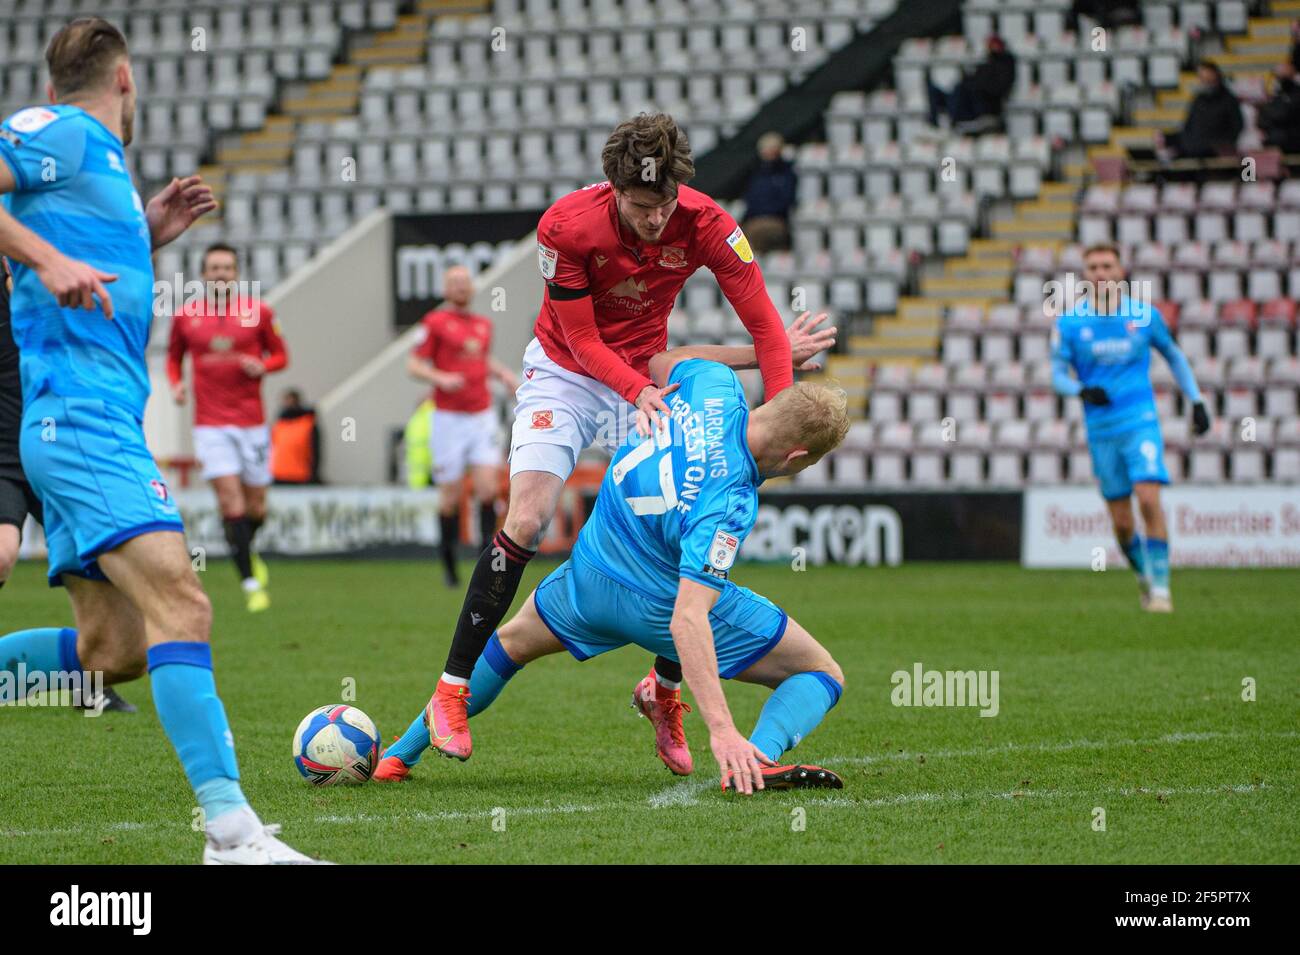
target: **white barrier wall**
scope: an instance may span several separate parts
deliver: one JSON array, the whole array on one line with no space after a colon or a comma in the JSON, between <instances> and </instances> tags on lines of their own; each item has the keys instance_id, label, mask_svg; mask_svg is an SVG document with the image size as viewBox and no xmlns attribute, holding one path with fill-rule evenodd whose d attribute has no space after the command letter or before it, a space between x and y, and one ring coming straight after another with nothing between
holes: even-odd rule
<instances>
[{"instance_id":1,"label":"white barrier wall","mask_svg":"<svg viewBox=\"0 0 1300 955\"><path fill-rule=\"evenodd\" d=\"M1176 566L1241 567L1300 567L1300 488L1293 486L1227 486L1172 486L1162 494L1169 534L1171 563ZM1105 552L1107 568L1127 567L1114 539L1105 503L1093 487L1028 488L1024 496L1022 562L1025 567L1090 568L1099 549Z\"/></svg>"},{"instance_id":2,"label":"white barrier wall","mask_svg":"<svg viewBox=\"0 0 1300 955\"><path fill-rule=\"evenodd\" d=\"M316 402L321 431L325 479L332 483L364 485L386 482L390 436L394 428L402 429L416 405L425 397L428 388L410 378L406 371L407 356L414 345L418 326L393 340L389 324L390 341L364 364L361 351L352 353L352 374ZM493 354L506 365L518 371L542 299L543 285L537 265L535 236L530 234L508 255L475 279L477 290L470 309L494 320ZM498 408L513 409L513 398L497 388ZM393 299L391 263L386 276L385 294L390 304Z\"/></svg>"},{"instance_id":3,"label":"white barrier wall","mask_svg":"<svg viewBox=\"0 0 1300 955\"><path fill-rule=\"evenodd\" d=\"M289 368L264 378L263 394L270 420L276 415L281 391L292 386L301 389L308 403L313 403L357 369L363 360L382 349L393 338L392 252L389 213L381 208L363 218L264 298L276 313L289 353ZM150 376L153 393L145 412L145 433L150 448L158 459L192 455L192 400L179 408L171 399L165 372L165 351L170 319L156 321L149 357ZM244 262L240 281L258 281ZM189 382L190 362L186 359L186 377Z\"/></svg>"},{"instance_id":4,"label":"white barrier wall","mask_svg":"<svg viewBox=\"0 0 1300 955\"><path fill-rule=\"evenodd\" d=\"M386 482L390 439L393 429L401 429L428 389L408 376L404 367L417 331L394 336L395 299L391 218L387 209L377 209L346 232L265 298L275 311L289 351L289 368L266 378L263 389L269 420L275 417L281 392L295 386L317 410L322 442L323 476L327 482L366 485ZM470 308L495 320L494 356L518 370L540 305L543 287L536 261L535 236L531 234L495 266L476 277L478 291ZM179 408L171 400L165 373L165 347L170 321L159 321L149 359L153 395L146 409L145 430L151 451L160 459L192 456L192 403ZM511 409L514 398L498 391L499 403ZM254 282L257 276L245 273L242 278Z\"/></svg>"}]
</instances>

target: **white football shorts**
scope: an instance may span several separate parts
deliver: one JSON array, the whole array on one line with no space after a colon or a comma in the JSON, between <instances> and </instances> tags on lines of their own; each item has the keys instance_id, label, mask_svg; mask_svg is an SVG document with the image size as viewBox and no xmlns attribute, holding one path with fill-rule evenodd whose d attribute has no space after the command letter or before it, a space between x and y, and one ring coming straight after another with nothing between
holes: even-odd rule
<instances>
[{"instance_id":1,"label":"white football shorts","mask_svg":"<svg viewBox=\"0 0 1300 955\"><path fill-rule=\"evenodd\" d=\"M238 475L244 485L261 487L271 484L270 461L270 439L268 427L264 424L250 427L232 426L194 426L193 433L195 452L202 469L202 475L205 480L232 475Z\"/></svg>"},{"instance_id":2,"label":"white football shorts","mask_svg":"<svg viewBox=\"0 0 1300 955\"><path fill-rule=\"evenodd\" d=\"M498 425L495 413L491 408L478 412L447 411L435 408L432 413L430 443L435 485L458 482L470 466L498 466L501 462L501 454L498 442Z\"/></svg>"},{"instance_id":3,"label":"white football shorts","mask_svg":"<svg viewBox=\"0 0 1300 955\"><path fill-rule=\"evenodd\" d=\"M592 378L569 371L548 358L535 337L525 351L522 383L517 392L510 456L510 477L522 471L545 471L567 481L582 451L594 444L611 457L634 427L636 409L608 387Z\"/></svg>"}]
</instances>

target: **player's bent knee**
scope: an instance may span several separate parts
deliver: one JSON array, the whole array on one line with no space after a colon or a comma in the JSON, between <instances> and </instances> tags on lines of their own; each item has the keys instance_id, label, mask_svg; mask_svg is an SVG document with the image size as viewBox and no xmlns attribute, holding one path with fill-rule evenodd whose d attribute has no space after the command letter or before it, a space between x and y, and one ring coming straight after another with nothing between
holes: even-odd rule
<instances>
[{"instance_id":1,"label":"player's bent knee","mask_svg":"<svg viewBox=\"0 0 1300 955\"><path fill-rule=\"evenodd\" d=\"M530 549L536 546L549 527L550 517L541 515L531 508L521 509L522 513L516 514L512 512L507 517L505 528L506 534L519 545Z\"/></svg>"}]
</instances>

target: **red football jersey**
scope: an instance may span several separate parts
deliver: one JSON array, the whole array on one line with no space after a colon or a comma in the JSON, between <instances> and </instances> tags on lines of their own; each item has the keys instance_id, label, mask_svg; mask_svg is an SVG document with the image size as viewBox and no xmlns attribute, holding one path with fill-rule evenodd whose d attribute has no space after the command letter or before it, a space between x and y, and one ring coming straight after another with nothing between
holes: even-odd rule
<instances>
[{"instance_id":1,"label":"red football jersey","mask_svg":"<svg viewBox=\"0 0 1300 955\"><path fill-rule=\"evenodd\" d=\"M700 267L709 267L733 308L757 294L766 294L763 279L747 240L735 220L710 197L685 185L678 188L678 203L656 245L643 244L632 231L620 226L613 189L608 182L593 184L559 199L543 216L538 224L539 265L545 281L564 288L589 289L600 339L637 374L647 375L649 359L667 345L667 318L687 278ZM575 358L554 311L549 286L534 331L548 357L569 371L593 377Z\"/></svg>"},{"instance_id":2,"label":"red football jersey","mask_svg":"<svg viewBox=\"0 0 1300 955\"><path fill-rule=\"evenodd\" d=\"M239 357L250 356L262 361L268 374L287 366L287 353L270 307L256 299L240 299L223 312L209 307L206 300L189 303L173 316L167 362L167 374L173 385L182 379L182 361L187 351L191 356L196 425L253 427L265 422L260 378L250 377L243 369Z\"/></svg>"},{"instance_id":3,"label":"red football jersey","mask_svg":"<svg viewBox=\"0 0 1300 955\"><path fill-rule=\"evenodd\" d=\"M480 412L490 407L491 399L487 381L492 334L492 321L483 316L446 309L435 309L424 316L418 343L413 350L413 354L432 363L439 371L460 373L464 379L463 387L453 392L437 388L432 393L437 409L464 412Z\"/></svg>"}]
</instances>

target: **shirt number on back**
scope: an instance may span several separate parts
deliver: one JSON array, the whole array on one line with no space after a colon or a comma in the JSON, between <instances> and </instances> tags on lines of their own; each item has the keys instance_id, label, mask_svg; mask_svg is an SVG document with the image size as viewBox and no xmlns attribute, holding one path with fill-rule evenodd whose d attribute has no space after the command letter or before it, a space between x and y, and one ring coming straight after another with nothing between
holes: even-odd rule
<instances>
[{"instance_id":1,"label":"shirt number on back","mask_svg":"<svg viewBox=\"0 0 1300 955\"><path fill-rule=\"evenodd\" d=\"M671 453L664 453L659 457L657 466L660 494L630 497L624 497L633 513L638 516L652 516L664 514L677 505L678 499L674 479ZM653 434L653 440L645 440L613 466L613 479L615 486L620 486L629 472L649 461L654 453L669 448L672 440L670 428L656 429Z\"/></svg>"}]
</instances>

